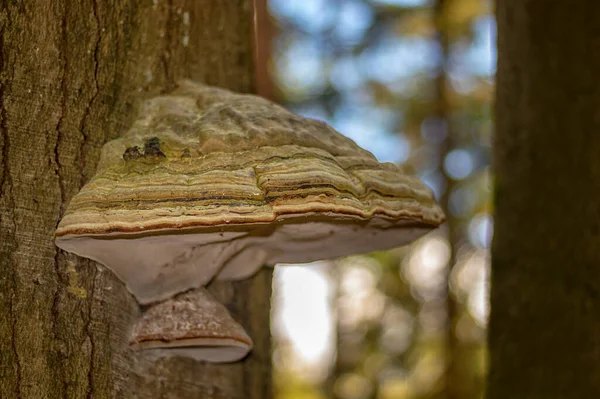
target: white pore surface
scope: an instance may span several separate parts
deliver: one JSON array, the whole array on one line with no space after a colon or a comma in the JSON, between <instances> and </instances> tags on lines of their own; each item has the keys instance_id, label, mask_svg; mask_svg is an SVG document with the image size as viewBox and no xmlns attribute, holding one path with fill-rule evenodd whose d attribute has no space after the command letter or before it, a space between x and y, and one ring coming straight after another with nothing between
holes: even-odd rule
<instances>
[{"instance_id":1,"label":"white pore surface","mask_svg":"<svg viewBox=\"0 0 600 399\"><path fill-rule=\"evenodd\" d=\"M160 358L170 356L175 356L188 357L200 361L215 363L221 363L234 362L242 359L247 355L251 348L249 345L233 339L198 338L168 342L160 341L148 341L132 346L135 348L144 350L145 355L152 357Z\"/></svg>"},{"instance_id":2,"label":"white pore surface","mask_svg":"<svg viewBox=\"0 0 600 399\"><path fill-rule=\"evenodd\" d=\"M291 223L272 226L258 226L254 232L216 232L204 233L180 231L177 235L172 230L163 235L121 237L59 237L55 244L65 250L100 262L115 272L126 284L129 290L143 305L165 299L185 290L206 285L213 278L233 280L246 278L252 275L263 265L273 265L277 263L305 263L402 246L425 234L431 228L393 225L386 221L374 219L367 225L340 224L321 222Z\"/></svg>"}]
</instances>

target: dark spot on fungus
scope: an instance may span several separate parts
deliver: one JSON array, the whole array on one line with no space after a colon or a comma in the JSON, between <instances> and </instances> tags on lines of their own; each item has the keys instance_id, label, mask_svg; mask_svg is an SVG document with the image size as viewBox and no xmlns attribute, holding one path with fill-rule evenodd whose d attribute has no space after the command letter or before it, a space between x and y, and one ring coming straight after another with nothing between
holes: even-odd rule
<instances>
[{"instance_id":1,"label":"dark spot on fungus","mask_svg":"<svg viewBox=\"0 0 600 399\"><path fill-rule=\"evenodd\" d=\"M138 146L134 146L132 147L128 147L123 154L123 159L127 161L139 158L143 156Z\"/></svg>"},{"instance_id":2,"label":"dark spot on fungus","mask_svg":"<svg viewBox=\"0 0 600 399\"><path fill-rule=\"evenodd\" d=\"M160 139L157 137L153 137L148 139L147 139L144 144L144 156L147 157L151 156L156 157L166 157L164 153L161 151L160 146Z\"/></svg>"},{"instance_id":3,"label":"dark spot on fungus","mask_svg":"<svg viewBox=\"0 0 600 399\"><path fill-rule=\"evenodd\" d=\"M181 158L189 158L191 156L189 148L185 148L182 153Z\"/></svg>"}]
</instances>

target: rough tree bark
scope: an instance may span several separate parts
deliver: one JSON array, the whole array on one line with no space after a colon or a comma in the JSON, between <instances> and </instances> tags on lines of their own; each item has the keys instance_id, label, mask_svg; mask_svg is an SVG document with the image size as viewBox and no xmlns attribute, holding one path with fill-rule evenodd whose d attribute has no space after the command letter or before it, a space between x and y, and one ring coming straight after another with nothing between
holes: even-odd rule
<instances>
[{"instance_id":1,"label":"rough tree bark","mask_svg":"<svg viewBox=\"0 0 600 399\"><path fill-rule=\"evenodd\" d=\"M93 1L35 0L24 2L0 0L0 398L133 398L270 398L270 355L269 326L270 271L264 271L251 280L234 284L223 283L210 287L255 339L255 350L245 362L231 365L205 365L178 358L150 363L130 352L127 343L130 326L138 311L136 303L113 274L89 261L58 251L52 241L53 232L69 200L93 174L102 144L124 131L135 115L136 104L142 99L171 89L178 78L187 78L244 92L254 91L251 0L97 0Z\"/></svg>"},{"instance_id":2,"label":"rough tree bark","mask_svg":"<svg viewBox=\"0 0 600 399\"><path fill-rule=\"evenodd\" d=\"M600 78L600 3L596 1L571 1L497 0L498 36L498 55L495 147L494 151L496 223L492 252L491 308L489 339L491 362L488 389L488 399L523 398L600 398Z\"/></svg>"}]
</instances>

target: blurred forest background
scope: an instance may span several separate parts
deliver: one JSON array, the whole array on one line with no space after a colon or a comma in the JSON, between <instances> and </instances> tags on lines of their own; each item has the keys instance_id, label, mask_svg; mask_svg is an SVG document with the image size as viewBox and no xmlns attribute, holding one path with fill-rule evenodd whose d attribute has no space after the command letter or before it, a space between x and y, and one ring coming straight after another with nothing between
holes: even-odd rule
<instances>
[{"instance_id":1,"label":"blurred forest background","mask_svg":"<svg viewBox=\"0 0 600 399\"><path fill-rule=\"evenodd\" d=\"M491 103L495 68L495 25L490 0L259 0L259 57L268 68L259 77L259 92L303 116L324 120L376 155L380 161L395 162L421 178L435 193L450 219L442 228L406 248L306 266L278 267L275 272L272 325L274 339L275 397L279 399L372 399L483 398L487 355L485 345L488 304L489 249L493 227L490 190Z\"/></svg>"}]
</instances>

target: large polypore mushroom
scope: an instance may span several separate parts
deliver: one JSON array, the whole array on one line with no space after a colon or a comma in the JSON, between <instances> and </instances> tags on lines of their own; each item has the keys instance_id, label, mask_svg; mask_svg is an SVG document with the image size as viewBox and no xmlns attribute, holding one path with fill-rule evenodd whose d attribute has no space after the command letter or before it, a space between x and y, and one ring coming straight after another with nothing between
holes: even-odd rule
<instances>
[{"instance_id":1,"label":"large polypore mushroom","mask_svg":"<svg viewBox=\"0 0 600 399\"><path fill-rule=\"evenodd\" d=\"M279 263L303 263L390 248L406 244L440 224L444 218L431 193L418 179L404 174L396 165L378 162L373 155L322 122L297 116L264 99L183 81L173 93L148 100L142 108L139 118L125 135L104 145L96 176L72 199L56 232L56 245L63 249L100 262L116 273L140 303L147 304L167 299L180 292L205 285L212 279L242 279L251 276L263 265Z\"/></svg>"}]
</instances>

